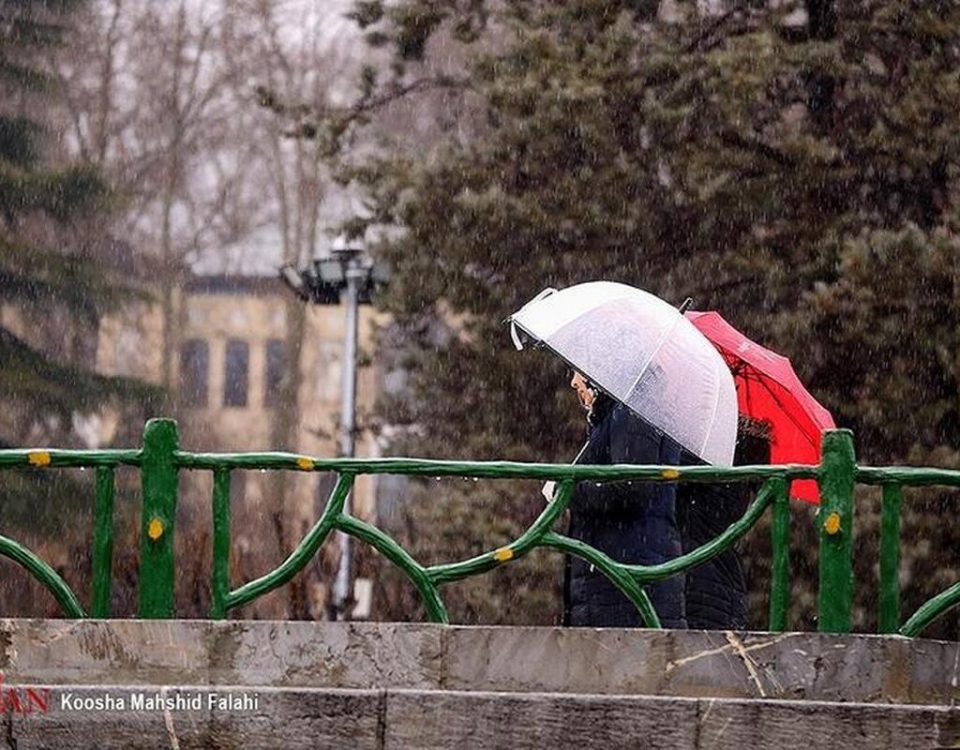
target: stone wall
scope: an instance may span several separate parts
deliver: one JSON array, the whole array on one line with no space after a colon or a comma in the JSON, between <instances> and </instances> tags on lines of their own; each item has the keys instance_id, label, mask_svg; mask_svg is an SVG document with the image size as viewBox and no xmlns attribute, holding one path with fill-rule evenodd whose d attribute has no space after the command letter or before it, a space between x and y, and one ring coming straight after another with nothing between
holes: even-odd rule
<instances>
[{"instance_id":1,"label":"stone wall","mask_svg":"<svg viewBox=\"0 0 960 750\"><path fill-rule=\"evenodd\" d=\"M386 623L6 620L0 620L0 745L9 748L323 748L461 750L559 748L609 750L616 748L809 750L815 748L946 748L960 743L959 644L889 636L473 627ZM43 709L10 699L29 688L43 698Z\"/></svg>"}]
</instances>

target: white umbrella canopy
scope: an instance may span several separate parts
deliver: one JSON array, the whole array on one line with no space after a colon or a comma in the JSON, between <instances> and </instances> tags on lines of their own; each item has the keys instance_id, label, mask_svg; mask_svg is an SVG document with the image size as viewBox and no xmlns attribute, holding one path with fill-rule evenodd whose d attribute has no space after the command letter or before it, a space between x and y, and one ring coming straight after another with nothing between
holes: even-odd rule
<instances>
[{"instance_id":1,"label":"white umbrella canopy","mask_svg":"<svg viewBox=\"0 0 960 750\"><path fill-rule=\"evenodd\" d=\"M580 284L561 290L546 289L510 317L511 334L518 349L523 348L523 334L548 347L603 390L708 463L723 466L732 465L737 429L737 396L732 375L719 352L675 307L647 292L621 283L600 281Z\"/></svg>"}]
</instances>

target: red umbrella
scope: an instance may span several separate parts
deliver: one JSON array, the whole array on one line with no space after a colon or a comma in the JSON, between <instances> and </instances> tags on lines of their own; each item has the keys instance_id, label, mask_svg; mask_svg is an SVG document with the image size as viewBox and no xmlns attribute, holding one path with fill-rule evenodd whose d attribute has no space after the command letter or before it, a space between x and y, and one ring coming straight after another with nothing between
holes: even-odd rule
<instances>
[{"instance_id":1,"label":"red umbrella","mask_svg":"<svg viewBox=\"0 0 960 750\"><path fill-rule=\"evenodd\" d=\"M757 344L735 329L716 312L685 312L686 317L709 339L722 355L733 373L737 390L739 411L751 417L768 421L772 429L771 462L775 464L790 463L819 464L822 431L835 428L833 417L803 386L788 359ZM797 480L792 483L791 493L795 498L819 504L818 486L814 480Z\"/></svg>"}]
</instances>

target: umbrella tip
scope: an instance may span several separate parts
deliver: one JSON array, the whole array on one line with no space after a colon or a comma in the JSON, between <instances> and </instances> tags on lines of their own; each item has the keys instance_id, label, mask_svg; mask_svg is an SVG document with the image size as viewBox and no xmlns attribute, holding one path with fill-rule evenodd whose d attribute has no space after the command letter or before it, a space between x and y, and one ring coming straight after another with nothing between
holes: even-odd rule
<instances>
[{"instance_id":1,"label":"umbrella tip","mask_svg":"<svg viewBox=\"0 0 960 750\"><path fill-rule=\"evenodd\" d=\"M679 312L681 315L685 314L692 305L694 301L692 297L687 297L679 307Z\"/></svg>"}]
</instances>

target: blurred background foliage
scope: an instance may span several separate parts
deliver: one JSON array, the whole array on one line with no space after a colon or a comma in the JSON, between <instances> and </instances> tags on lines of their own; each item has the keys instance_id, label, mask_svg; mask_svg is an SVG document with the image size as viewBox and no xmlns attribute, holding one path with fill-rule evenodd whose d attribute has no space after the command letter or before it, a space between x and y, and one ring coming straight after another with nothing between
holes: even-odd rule
<instances>
[{"instance_id":1,"label":"blurred background foliage","mask_svg":"<svg viewBox=\"0 0 960 750\"><path fill-rule=\"evenodd\" d=\"M569 461L582 441L582 425L560 369L546 354L514 352L501 320L543 288L602 278L635 284L677 304L690 295L697 310L717 309L750 336L791 357L801 377L844 425L854 430L861 462L957 466L959 412L958 239L960 155L960 8L955 3L881 2L728 3L706 18L679 2L669 16L662 4L589 0L566 3L359 2L356 17L367 24L373 43L393 45L395 64L379 85L388 93L428 69L433 46L457 49L463 65L433 82L463 87L462 111L479 123L467 136L455 127L424 154L397 150L345 165L344 174L370 187L369 223L397 223L407 231L378 248L397 270L386 302L403 334L412 392L383 404L387 419L419 426L398 453ZM907 493L904 527L904 612L960 577L956 533L940 516L957 510L953 493L926 490ZM811 507L795 506L791 625L814 626L817 544ZM515 534L539 500L535 492L510 495L499 514L484 524L462 501L453 514L463 536L429 540L448 559L461 557L510 518ZM878 502L866 488L859 492L857 628L875 626ZM749 536L742 549L752 584L754 625L765 624L769 544L765 523ZM493 621L516 620L512 597L532 573L520 570L491 588ZM435 523L432 487L409 505L409 539ZM551 592L556 572L544 566L539 591ZM936 626L939 635L957 634L955 614ZM560 611L555 601L545 610L529 605L547 623ZM465 602L458 614L470 620L476 613Z\"/></svg>"}]
</instances>

